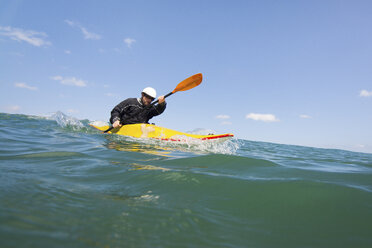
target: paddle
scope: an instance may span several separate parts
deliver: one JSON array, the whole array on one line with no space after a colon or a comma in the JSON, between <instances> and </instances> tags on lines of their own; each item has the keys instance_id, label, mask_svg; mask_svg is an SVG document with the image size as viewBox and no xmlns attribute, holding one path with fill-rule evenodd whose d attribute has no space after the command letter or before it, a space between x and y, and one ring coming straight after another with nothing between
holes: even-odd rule
<instances>
[{"instance_id":1,"label":"paddle","mask_svg":"<svg viewBox=\"0 0 372 248\"><path fill-rule=\"evenodd\" d=\"M186 91L191 89L201 84L202 80L202 74L200 73L198 73L186 79L179 83L175 89L171 92L164 96L164 98L166 98L171 95L179 91ZM111 127L103 132L106 133L114 128L112 127ZM157 99L155 102L151 103L152 106L159 102L158 101Z\"/></svg>"}]
</instances>

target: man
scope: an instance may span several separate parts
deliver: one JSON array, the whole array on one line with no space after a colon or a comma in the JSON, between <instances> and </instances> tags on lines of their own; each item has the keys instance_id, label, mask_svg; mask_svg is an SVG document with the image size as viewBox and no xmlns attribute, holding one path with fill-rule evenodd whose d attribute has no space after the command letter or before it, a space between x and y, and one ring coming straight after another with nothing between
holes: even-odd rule
<instances>
[{"instance_id":1,"label":"man","mask_svg":"<svg viewBox=\"0 0 372 248\"><path fill-rule=\"evenodd\" d=\"M123 101L116 106L111 112L111 116L110 121L113 127L113 128L120 127L126 124L147 123L153 117L159 115L165 111L166 105L165 99L163 95L158 98L159 103L155 105L151 105L151 103L156 97L156 90L150 87L143 89L141 94L141 98L129 98Z\"/></svg>"}]
</instances>

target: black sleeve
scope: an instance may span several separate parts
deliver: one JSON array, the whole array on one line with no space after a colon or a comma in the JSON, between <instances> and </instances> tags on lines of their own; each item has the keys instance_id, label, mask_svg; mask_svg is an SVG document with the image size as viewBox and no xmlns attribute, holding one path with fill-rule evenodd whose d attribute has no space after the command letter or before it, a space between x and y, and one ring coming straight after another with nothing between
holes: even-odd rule
<instances>
[{"instance_id":1,"label":"black sleeve","mask_svg":"<svg viewBox=\"0 0 372 248\"><path fill-rule=\"evenodd\" d=\"M115 121L122 119L121 118L122 112L128 104L128 100L130 99L126 99L114 107L114 108L111 112L111 116L110 121L112 125Z\"/></svg>"},{"instance_id":2,"label":"black sleeve","mask_svg":"<svg viewBox=\"0 0 372 248\"><path fill-rule=\"evenodd\" d=\"M155 116L162 114L166 108L166 102L163 102L165 103L154 105L151 109L149 119L150 119Z\"/></svg>"}]
</instances>

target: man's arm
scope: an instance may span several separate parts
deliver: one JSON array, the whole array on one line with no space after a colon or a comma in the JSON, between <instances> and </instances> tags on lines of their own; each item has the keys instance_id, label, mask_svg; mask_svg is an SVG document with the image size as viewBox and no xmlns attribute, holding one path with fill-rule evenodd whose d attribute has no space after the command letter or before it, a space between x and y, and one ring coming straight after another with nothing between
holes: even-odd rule
<instances>
[{"instance_id":1,"label":"man's arm","mask_svg":"<svg viewBox=\"0 0 372 248\"><path fill-rule=\"evenodd\" d=\"M159 102L158 104L154 105L150 113L151 115L151 119L154 116L161 115L159 114L163 113L166 108L166 104L164 96L161 96L158 98Z\"/></svg>"},{"instance_id":2,"label":"man's arm","mask_svg":"<svg viewBox=\"0 0 372 248\"><path fill-rule=\"evenodd\" d=\"M111 116L110 121L112 124L114 128L122 126L120 122L122 120L120 120L122 113L122 112L127 104L127 100L125 100L123 101L114 107L114 108L111 112Z\"/></svg>"}]
</instances>

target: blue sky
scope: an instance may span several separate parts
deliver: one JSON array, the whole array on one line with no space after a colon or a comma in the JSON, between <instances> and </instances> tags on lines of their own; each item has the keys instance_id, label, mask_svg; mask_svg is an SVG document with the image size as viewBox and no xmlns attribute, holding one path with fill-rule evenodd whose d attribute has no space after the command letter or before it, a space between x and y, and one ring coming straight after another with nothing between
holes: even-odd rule
<instances>
[{"instance_id":1,"label":"blue sky","mask_svg":"<svg viewBox=\"0 0 372 248\"><path fill-rule=\"evenodd\" d=\"M372 153L372 14L372 1L206 1L10 1L2 0L0 6L0 112L45 115L58 111L82 119L108 121L111 109L118 103L129 97L138 97L143 87L152 86L162 95L173 90L180 81L196 73L202 72L204 77L201 85L189 91L177 93L167 99L168 107L164 114L151 120L158 125L182 131L204 128L222 132L230 132L242 139L329 148L338 148Z\"/></svg>"}]
</instances>

